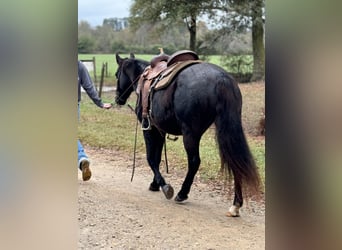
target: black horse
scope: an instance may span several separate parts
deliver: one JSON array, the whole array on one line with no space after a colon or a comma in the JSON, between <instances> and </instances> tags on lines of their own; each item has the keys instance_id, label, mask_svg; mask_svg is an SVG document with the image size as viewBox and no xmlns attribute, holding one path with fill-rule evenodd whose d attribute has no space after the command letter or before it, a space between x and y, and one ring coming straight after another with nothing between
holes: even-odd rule
<instances>
[{"instance_id":1,"label":"black horse","mask_svg":"<svg viewBox=\"0 0 342 250\"><path fill-rule=\"evenodd\" d=\"M218 66L208 63L198 63L187 67L179 73L167 88L155 92L151 101L150 114L153 129L143 131L146 146L147 160L154 174L153 180L148 190L157 191L161 187L167 199L171 199L173 195L173 188L166 183L159 170L163 146L166 133L174 135L182 135L184 147L186 151L188 160L188 172L180 190L175 199L178 203L187 199L195 175L199 168L200 162L199 147L201 138L205 131L214 123L216 127L216 134L221 160L227 168L229 174L233 174L235 192L234 201L227 215L232 216L239 216L239 209L243 204L242 190L258 192L260 183L257 168L244 135L241 119L242 97L237 83L228 73ZM121 58L117 52L116 57L118 68L116 73L117 83L115 102L120 105L124 105L132 92L137 89L137 83L140 76L149 63L143 60L136 59L132 53L129 58ZM141 98L138 98L136 112L138 119L142 122L142 113Z\"/></svg>"}]
</instances>

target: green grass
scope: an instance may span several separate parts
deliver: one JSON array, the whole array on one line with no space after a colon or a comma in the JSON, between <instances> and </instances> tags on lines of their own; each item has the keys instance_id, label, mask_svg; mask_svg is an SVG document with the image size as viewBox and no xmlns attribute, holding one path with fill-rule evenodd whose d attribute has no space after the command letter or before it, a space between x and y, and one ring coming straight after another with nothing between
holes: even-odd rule
<instances>
[{"instance_id":1,"label":"green grass","mask_svg":"<svg viewBox=\"0 0 342 250\"><path fill-rule=\"evenodd\" d=\"M81 113L79 127L79 137L82 142L91 146L117 150L133 154L133 146L135 133L136 117L134 113L126 106L119 108L118 107L108 110L100 110L84 93L80 107ZM242 114L243 126L253 155L259 168L261 177L264 183L265 177L265 141L263 137L257 135L257 130L264 106L264 83L240 84L241 91L243 95L243 107ZM203 136L200 149L201 161L199 176L205 180L210 180L219 178L218 172L220 168L220 161L215 136L215 132L214 128L210 128ZM182 136L175 142L167 140L167 147L169 166L179 169L183 169L187 168L187 161L185 152L182 142ZM137 152L140 154L145 154L145 146L141 130L139 128L137 142ZM115 92L103 93L103 100L106 102L113 102ZM136 96L133 92L129 100L131 107L135 105Z\"/></svg>"}]
</instances>

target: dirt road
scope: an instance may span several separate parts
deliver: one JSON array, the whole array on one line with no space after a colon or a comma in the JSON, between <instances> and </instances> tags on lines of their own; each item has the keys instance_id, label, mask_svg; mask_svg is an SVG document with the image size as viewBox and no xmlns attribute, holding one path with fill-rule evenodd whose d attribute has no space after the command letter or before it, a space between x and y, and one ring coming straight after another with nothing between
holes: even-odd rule
<instances>
[{"instance_id":1,"label":"dirt road","mask_svg":"<svg viewBox=\"0 0 342 250\"><path fill-rule=\"evenodd\" d=\"M89 182L83 182L79 171L79 235L78 249L226 249L239 250L250 249L254 250L265 249L265 220L264 215L265 209L263 203L250 201L240 210L241 218L232 218L224 216L232 203L231 198L222 195L216 187L202 183L197 178L193 185L187 201L182 204L175 203L173 199L167 200L161 192L151 192L147 190L152 179L152 175L143 156L138 157L136 170L133 182L130 182L131 174L132 157L124 153L115 151L93 149L85 147L90 159L93 176ZM184 177L171 172L170 174L163 173L165 180L175 188L175 195L179 190Z\"/></svg>"}]
</instances>

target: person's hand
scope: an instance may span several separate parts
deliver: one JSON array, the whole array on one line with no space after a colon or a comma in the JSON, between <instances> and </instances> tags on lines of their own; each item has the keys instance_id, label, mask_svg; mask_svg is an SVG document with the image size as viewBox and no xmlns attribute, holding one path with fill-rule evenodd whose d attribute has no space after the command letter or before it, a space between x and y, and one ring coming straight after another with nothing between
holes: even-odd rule
<instances>
[{"instance_id":1,"label":"person's hand","mask_svg":"<svg viewBox=\"0 0 342 250\"><path fill-rule=\"evenodd\" d=\"M110 103L104 103L103 106L104 109L110 109L112 106L112 104Z\"/></svg>"}]
</instances>

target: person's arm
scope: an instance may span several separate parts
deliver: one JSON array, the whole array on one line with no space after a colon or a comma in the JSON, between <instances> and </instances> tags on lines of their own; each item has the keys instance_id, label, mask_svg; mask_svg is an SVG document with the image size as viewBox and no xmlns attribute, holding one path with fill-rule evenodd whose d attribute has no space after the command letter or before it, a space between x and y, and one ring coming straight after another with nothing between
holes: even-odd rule
<instances>
[{"instance_id":1,"label":"person's arm","mask_svg":"<svg viewBox=\"0 0 342 250\"><path fill-rule=\"evenodd\" d=\"M78 75L79 79L78 80L80 85L81 85L88 95L97 106L101 108L110 108L112 105L110 103L106 103L104 104L99 96L97 91L94 85L87 69L83 63L79 61L78 62Z\"/></svg>"}]
</instances>

